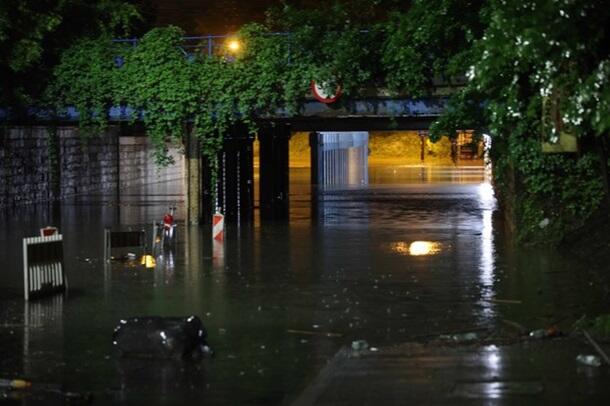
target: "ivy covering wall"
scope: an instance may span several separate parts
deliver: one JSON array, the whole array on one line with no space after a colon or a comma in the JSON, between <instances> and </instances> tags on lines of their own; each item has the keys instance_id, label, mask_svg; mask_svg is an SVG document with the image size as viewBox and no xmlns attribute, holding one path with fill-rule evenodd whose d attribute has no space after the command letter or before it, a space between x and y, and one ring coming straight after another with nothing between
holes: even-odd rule
<instances>
[{"instance_id":1,"label":"ivy covering wall","mask_svg":"<svg viewBox=\"0 0 610 406\"><path fill-rule=\"evenodd\" d=\"M523 241L555 241L606 209L610 196L608 189L608 132L610 128L610 10L603 0L415 0L405 6L402 2L367 1L367 10L351 7L349 2L326 3L315 9L298 9L287 6L270 11L267 23L246 25L234 36L242 44L238 53L222 47L212 56L183 47L184 32L175 27L156 28L141 36L136 45L112 41L112 31L102 29L70 42L60 54L39 102L60 111L68 105L79 109L83 134L101 133L107 124L106 112L110 106L131 106L141 118L157 148L156 159L161 165L169 162L164 143L168 138L180 144L187 133L195 135L212 164L227 129L240 120L256 131L256 120L280 109L296 115L307 93L311 79L325 84L330 90L341 84L346 99L357 97L372 87L414 97L425 96L440 90L451 95L448 111L431 127L431 137L455 136L460 129L473 129L476 136L491 135L497 195L511 218L517 237ZM541 141L555 142L563 132L578 136L580 148L575 154L542 154ZM542 101L553 103L553 117L542 132ZM391 12L378 12L389 3Z\"/></svg>"}]
</instances>

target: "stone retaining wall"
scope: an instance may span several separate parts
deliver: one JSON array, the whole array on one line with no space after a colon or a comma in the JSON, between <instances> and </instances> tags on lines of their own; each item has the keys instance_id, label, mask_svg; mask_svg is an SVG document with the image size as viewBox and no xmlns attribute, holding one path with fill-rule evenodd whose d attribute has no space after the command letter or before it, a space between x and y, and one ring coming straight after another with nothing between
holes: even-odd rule
<instances>
[{"instance_id":1,"label":"stone retaining wall","mask_svg":"<svg viewBox=\"0 0 610 406\"><path fill-rule=\"evenodd\" d=\"M76 127L59 127L56 132L49 132L48 128L43 126L7 127L0 132L0 208L48 201L110 189L116 189L118 183L121 188L144 184L182 179L183 163L183 155L175 148L169 149L177 164L159 170L153 162L150 141L146 137L119 136L120 132L119 127L110 127L104 136L89 138L86 143L82 141Z\"/></svg>"}]
</instances>

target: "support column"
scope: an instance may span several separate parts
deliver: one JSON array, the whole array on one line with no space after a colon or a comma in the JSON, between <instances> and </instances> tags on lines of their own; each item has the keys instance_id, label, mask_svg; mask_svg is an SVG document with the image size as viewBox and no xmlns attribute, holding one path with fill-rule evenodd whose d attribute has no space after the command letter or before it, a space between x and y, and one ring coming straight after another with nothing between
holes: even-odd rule
<instances>
[{"instance_id":1,"label":"support column","mask_svg":"<svg viewBox=\"0 0 610 406\"><path fill-rule=\"evenodd\" d=\"M260 153L260 206L261 218L266 219L287 219L289 212L289 149L290 127L286 125L276 125L263 128L259 131Z\"/></svg>"},{"instance_id":2,"label":"support column","mask_svg":"<svg viewBox=\"0 0 610 406\"><path fill-rule=\"evenodd\" d=\"M322 161L322 157L320 153L319 144L319 133L315 132L309 133L310 159L310 163L311 175L310 177L312 186L319 184L321 170L320 165Z\"/></svg>"},{"instance_id":3,"label":"support column","mask_svg":"<svg viewBox=\"0 0 610 406\"><path fill-rule=\"evenodd\" d=\"M201 200L202 198L201 155L198 138L189 130L186 135L185 146L185 169L184 174L185 178L186 204L186 220L187 224L195 225L200 224L202 217L202 207Z\"/></svg>"},{"instance_id":4,"label":"support column","mask_svg":"<svg viewBox=\"0 0 610 406\"><path fill-rule=\"evenodd\" d=\"M235 125L224 137L222 150L218 155L218 178L215 187L216 201L212 200L213 193L209 167L207 160L204 165L206 169L203 181L203 204L204 218L206 222L210 221L217 205L219 210L225 215L225 222L242 223L251 221L253 217L254 202L253 177L253 136L249 134L246 125Z\"/></svg>"},{"instance_id":5,"label":"support column","mask_svg":"<svg viewBox=\"0 0 610 406\"><path fill-rule=\"evenodd\" d=\"M424 163L425 159L425 150L427 134L426 133L422 131L418 131L418 134L420 138L420 160L422 164Z\"/></svg>"}]
</instances>

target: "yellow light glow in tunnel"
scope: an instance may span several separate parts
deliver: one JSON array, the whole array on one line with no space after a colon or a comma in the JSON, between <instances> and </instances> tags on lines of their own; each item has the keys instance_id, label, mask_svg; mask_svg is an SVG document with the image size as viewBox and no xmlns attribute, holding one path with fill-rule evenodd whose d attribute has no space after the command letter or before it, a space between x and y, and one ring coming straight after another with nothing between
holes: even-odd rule
<instances>
[{"instance_id":1,"label":"yellow light glow in tunnel","mask_svg":"<svg viewBox=\"0 0 610 406\"><path fill-rule=\"evenodd\" d=\"M441 251L441 247L440 243L427 241L413 241L409 246L409 255L414 256L418 256L435 255Z\"/></svg>"},{"instance_id":2,"label":"yellow light glow in tunnel","mask_svg":"<svg viewBox=\"0 0 610 406\"><path fill-rule=\"evenodd\" d=\"M414 241L410 243L406 242L397 242L392 244L391 247L392 251L402 255L419 256L434 255L440 252L442 247L441 243L437 242L425 241Z\"/></svg>"}]
</instances>

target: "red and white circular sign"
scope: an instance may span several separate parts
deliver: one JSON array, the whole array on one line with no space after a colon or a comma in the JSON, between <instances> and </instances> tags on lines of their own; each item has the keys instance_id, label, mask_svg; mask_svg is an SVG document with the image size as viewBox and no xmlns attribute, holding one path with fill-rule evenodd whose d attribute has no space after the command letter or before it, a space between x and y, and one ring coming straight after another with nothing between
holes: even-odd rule
<instances>
[{"instance_id":1,"label":"red and white circular sign","mask_svg":"<svg viewBox=\"0 0 610 406\"><path fill-rule=\"evenodd\" d=\"M324 83L320 85L315 82L312 79L311 84L311 89L314 96L317 100L323 103L328 104L333 103L338 100L342 93L341 86L338 85L335 90L334 94L330 94L326 89L326 85Z\"/></svg>"}]
</instances>

